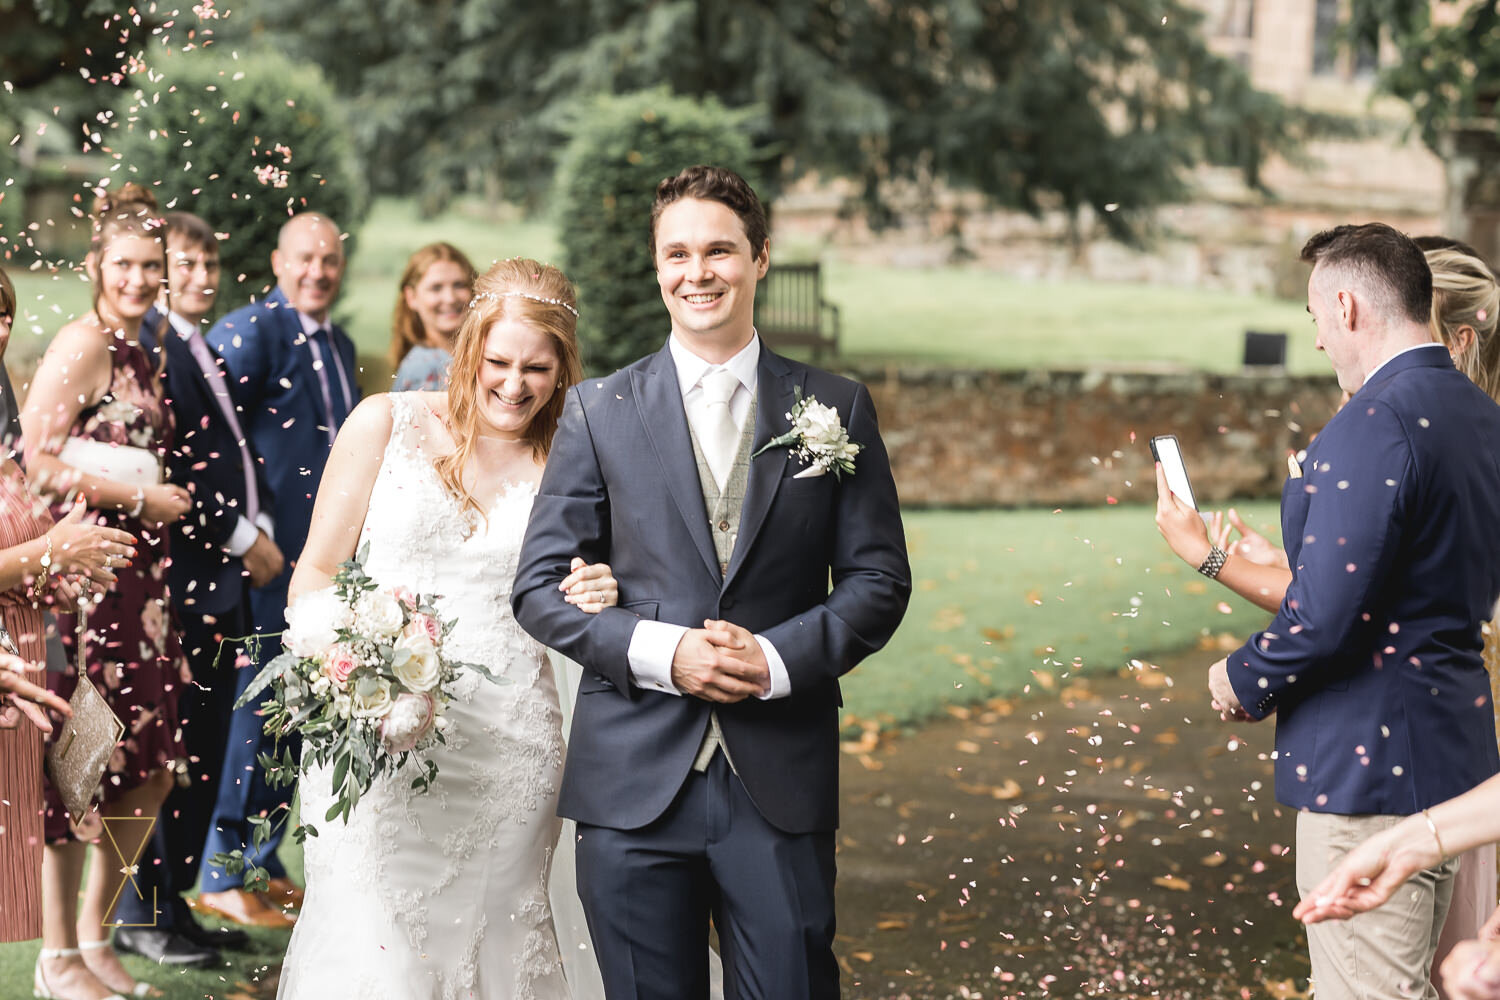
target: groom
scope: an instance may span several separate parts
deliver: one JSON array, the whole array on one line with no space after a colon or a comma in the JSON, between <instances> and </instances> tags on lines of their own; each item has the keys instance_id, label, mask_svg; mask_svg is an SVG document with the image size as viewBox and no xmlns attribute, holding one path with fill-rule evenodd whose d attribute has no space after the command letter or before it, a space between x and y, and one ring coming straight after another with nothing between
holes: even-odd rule
<instances>
[{"instance_id":1,"label":"groom","mask_svg":"<svg viewBox=\"0 0 1500 1000\"><path fill-rule=\"evenodd\" d=\"M570 393L532 513L512 598L516 617L530 635L584 665L558 811L578 822L578 884L609 997L706 997L708 916L718 931L729 995L745 1000L837 997L840 979L834 956L834 831L837 827L839 678L888 641L905 611L911 582L896 491L868 392L862 385L778 356L763 347L753 326L754 290L770 266L766 213L750 185L730 170L698 165L660 183L652 210L651 249L672 332L664 349L607 378L587 380ZM798 397L832 408L858 450L851 473L825 472L772 440L788 431ZM597 615L579 615L558 589L575 555L613 565L623 602Z\"/></svg>"}]
</instances>

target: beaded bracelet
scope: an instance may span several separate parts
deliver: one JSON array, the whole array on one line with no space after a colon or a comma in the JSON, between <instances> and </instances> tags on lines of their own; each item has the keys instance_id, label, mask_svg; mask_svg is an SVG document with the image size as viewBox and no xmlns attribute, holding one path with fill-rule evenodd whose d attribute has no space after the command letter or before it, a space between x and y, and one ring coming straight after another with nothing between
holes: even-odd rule
<instances>
[{"instance_id":1,"label":"beaded bracelet","mask_svg":"<svg viewBox=\"0 0 1500 1000\"><path fill-rule=\"evenodd\" d=\"M1199 573L1211 579L1217 578L1227 559L1227 553L1217 545L1212 545L1210 551L1202 563L1197 569Z\"/></svg>"}]
</instances>

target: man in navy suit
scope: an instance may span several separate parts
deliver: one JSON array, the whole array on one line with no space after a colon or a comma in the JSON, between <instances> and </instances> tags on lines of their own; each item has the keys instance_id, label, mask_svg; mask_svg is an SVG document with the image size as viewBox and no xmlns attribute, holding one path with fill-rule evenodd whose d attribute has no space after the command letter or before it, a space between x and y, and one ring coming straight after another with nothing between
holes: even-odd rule
<instances>
[{"instance_id":1,"label":"man in navy suit","mask_svg":"<svg viewBox=\"0 0 1500 1000\"><path fill-rule=\"evenodd\" d=\"M604 379L589 379L570 392L531 516L512 597L517 619L532 636L584 665L558 811L578 821L578 886L609 997L706 998L709 915L718 931L729 996L782 1000L837 997L839 976L833 953L840 677L887 642L905 611L911 581L897 496L869 394L862 385L781 357L764 348L753 327L754 288L770 266L765 209L744 179L722 168L692 167L658 185L650 244L672 331L662 351ZM859 450L850 473L827 470L773 440L784 434L798 397L830 408ZM580 615L557 588L578 555L614 566L623 603L598 615Z\"/></svg>"},{"instance_id":2,"label":"man in navy suit","mask_svg":"<svg viewBox=\"0 0 1500 1000\"><path fill-rule=\"evenodd\" d=\"M278 633L284 629L286 597L292 566L305 541L319 481L337 430L359 398L353 342L328 316L340 289L345 263L341 232L328 217L310 211L292 217L283 227L271 259L278 286L265 299L226 314L207 334L228 368L241 420L255 453L264 460L277 543L289 562L274 578L250 591L251 621L256 632ZM264 734L254 705L234 712L224 772L209 838L207 854L239 848L271 872L271 901L279 905L300 903L300 890L290 882L275 856L280 831L260 850L253 849L247 816L264 814L291 798L291 788L268 788L256 754L271 751L274 741ZM245 922L264 923L269 919L254 895L242 892L222 870L210 864L205 866L203 904L222 915ZM246 686L258 668L280 652L280 641L273 638L262 641L260 662L239 672L239 688Z\"/></svg>"},{"instance_id":3,"label":"man in navy suit","mask_svg":"<svg viewBox=\"0 0 1500 1000\"><path fill-rule=\"evenodd\" d=\"M142 858L136 886L120 897L116 947L165 964L204 964L217 960L217 946L244 944L243 931L208 931L196 922L180 895L196 883L222 769L236 686L233 650L216 666L221 640L250 632L248 587L267 583L283 570L283 558L273 539L269 489L236 413L221 360L202 336L219 284L219 253L214 231L203 219L184 211L167 214L169 311L153 310L142 326L142 345L165 353L165 391L175 422L174 448L167 463L172 481L188 489L194 503L189 514L172 525L169 585L175 618L196 681L185 690L180 710L188 758L184 784L175 788L163 806L148 854Z\"/></svg>"},{"instance_id":4,"label":"man in navy suit","mask_svg":"<svg viewBox=\"0 0 1500 1000\"><path fill-rule=\"evenodd\" d=\"M1294 578L1271 625L1209 671L1210 696L1225 718L1261 719L1276 713L1276 798L1297 810L1297 878L1304 899L1351 847L1405 817L1467 790L1500 770L1488 678L1482 662L1481 624L1493 615L1500 580L1500 408L1456 368L1429 328L1432 280L1420 248L1387 225L1341 226L1309 239L1301 258L1313 265L1307 295L1320 349L1326 353L1349 400L1317 436L1284 488L1282 506L1283 538ZM1322 998L1437 996L1427 978L1451 897L1455 860L1415 875L1384 907L1351 919L1307 927L1316 992ZM1224 557L1215 549L1202 569L1211 576Z\"/></svg>"}]
</instances>

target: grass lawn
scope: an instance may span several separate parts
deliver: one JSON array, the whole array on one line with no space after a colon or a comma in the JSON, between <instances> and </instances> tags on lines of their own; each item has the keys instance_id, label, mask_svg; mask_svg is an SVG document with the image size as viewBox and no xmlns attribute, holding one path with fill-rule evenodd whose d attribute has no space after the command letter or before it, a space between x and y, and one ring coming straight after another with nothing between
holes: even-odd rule
<instances>
[{"instance_id":1,"label":"grass lawn","mask_svg":"<svg viewBox=\"0 0 1500 1000\"><path fill-rule=\"evenodd\" d=\"M843 680L846 714L888 726L914 724L938 714L946 704L969 702L1000 694L1052 692L1078 671L1114 671L1134 659L1194 645L1205 635L1247 635L1271 617L1203 578L1173 555L1154 526L1151 507L1122 506L1092 509L996 511L911 511L904 515L916 587L904 622L888 646ZM1274 501L1239 504L1242 516L1274 538L1280 537ZM1204 654L1205 669L1219 655Z\"/></svg>"},{"instance_id":2,"label":"grass lawn","mask_svg":"<svg viewBox=\"0 0 1500 1000\"><path fill-rule=\"evenodd\" d=\"M823 253L827 274L825 295L842 308L843 351L848 360L893 360L989 368L1064 367L1097 364L1171 363L1215 371L1234 371L1239 365L1245 328L1290 332L1289 365L1293 371L1322 372L1327 368L1312 347L1311 329L1301 304L1223 292L1088 281L1028 281L974 268L910 269L856 265L839 261L836 249ZM494 259L524 254L553 262L561 257L553 227L545 221L491 220L455 211L431 220L419 219L411 201L379 200L360 234L338 312L364 354L384 354L399 275L408 255L423 244L444 238L465 250L481 269ZM17 355L36 355L65 320L89 307L89 288L77 273L14 272L23 313L13 340ZM788 252L806 258L805 249Z\"/></svg>"}]
</instances>

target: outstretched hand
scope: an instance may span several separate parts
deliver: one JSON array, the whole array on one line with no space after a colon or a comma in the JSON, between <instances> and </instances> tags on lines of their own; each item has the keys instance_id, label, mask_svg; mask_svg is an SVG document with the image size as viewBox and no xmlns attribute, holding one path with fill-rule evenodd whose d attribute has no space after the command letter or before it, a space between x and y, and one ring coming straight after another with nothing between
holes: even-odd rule
<instances>
[{"instance_id":1,"label":"outstretched hand","mask_svg":"<svg viewBox=\"0 0 1500 1000\"><path fill-rule=\"evenodd\" d=\"M1271 543L1266 537L1247 525L1240 517L1236 509L1231 507L1227 513L1229 524L1241 537L1226 545L1228 529L1224 532L1224 539L1219 543L1228 553L1260 565L1289 569L1289 563L1284 549Z\"/></svg>"},{"instance_id":2,"label":"outstretched hand","mask_svg":"<svg viewBox=\"0 0 1500 1000\"><path fill-rule=\"evenodd\" d=\"M25 678L24 672L27 668L26 662L10 653L0 653L0 729L12 729L18 726L22 717L30 720L43 734L51 734L53 727L42 708L48 708L66 717L71 715L71 709L67 702L55 694Z\"/></svg>"}]
</instances>

